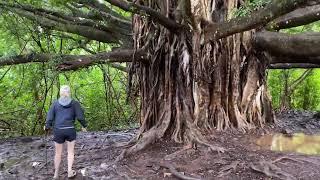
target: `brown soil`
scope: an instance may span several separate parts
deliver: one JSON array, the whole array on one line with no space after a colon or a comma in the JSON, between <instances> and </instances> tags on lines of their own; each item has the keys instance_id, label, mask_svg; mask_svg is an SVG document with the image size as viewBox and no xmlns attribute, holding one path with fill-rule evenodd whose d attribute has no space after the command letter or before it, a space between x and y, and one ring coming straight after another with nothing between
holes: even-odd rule
<instances>
[{"instance_id":1,"label":"brown soil","mask_svg":"<svg viewBox=\"0 0 320 180\"><path fill-rule=\"evenodd\" d=\"M215 132L210 134L207 138L211 144L224 148L226 152L220 153L214 152L203 146L198 146L196 149L183 147L182 145L164 141L158 142L153 146L142 151L135 155L115 164L113 162L123 149L123 147L116 147L117 143L128 141L137 130L132 130L125 132L107 132L79 133L76 148L76 161L75 168L78 172L77 179L177 179L179 175L181 179L246 179L250 180L255 179L320 179L320 156L310 156L292 153L278 152L274 152L260 147L255 144L256 140L263 135L278 132L289 132L306 131L310 134L315 133L320 124L316 118L312 118L312 113L305 114L301 113L295 114L291 117L289 112L284 115L279 116L277 124L268 126L263 129L252 130L246 133L242 133L237 131L231 132ZM28 138L19 138L2 140L0 147L0 179L47 179L53 176L53 156L54 152L52 140L47 143L47 149L48 165L45 164L45 142L43 138L39 137L30 137ZM66 158L64 156L60 179L66 179ZM286 122L299 121L301 127L297 128L299 123L295 122L296 126L286 125ZM310 124L314 127L314 131L307 128ZM85 177L80 173L85 171Z\"/></svg>"}]
</instances>

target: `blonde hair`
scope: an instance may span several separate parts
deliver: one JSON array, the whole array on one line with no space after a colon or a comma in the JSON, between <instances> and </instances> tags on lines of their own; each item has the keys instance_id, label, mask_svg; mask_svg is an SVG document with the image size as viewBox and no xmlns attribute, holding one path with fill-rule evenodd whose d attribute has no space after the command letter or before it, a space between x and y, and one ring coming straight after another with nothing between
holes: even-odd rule
<instances>
[{"instance_id":1,"label":"blonde hair","mask_svg":"<svg viewBox=\"0 0 320 180\"><path fill-rule=\"evenodd\" d=\"M68 85L64 85L60 87L60 96L63 97L70 97L71 95L70 87Z\"/></svg>"}]
</instances>

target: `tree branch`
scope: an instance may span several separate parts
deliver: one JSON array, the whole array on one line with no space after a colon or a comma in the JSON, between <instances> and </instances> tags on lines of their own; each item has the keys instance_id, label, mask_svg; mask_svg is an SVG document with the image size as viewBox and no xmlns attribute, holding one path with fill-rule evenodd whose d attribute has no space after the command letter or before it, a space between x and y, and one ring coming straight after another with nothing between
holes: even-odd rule
<instances>
[{"instance_id":1,"label":"tree branch","mask_svg":"<svg viewBox=\"0 0 320 180\"><path fill-rule=\"evenodd\" d=\"M276 30L285 29L299 26L309 24L316 21L320 20L320 5L316 5L312 6L308 6L303 8L300 8L274 20L274 21L269 23L266 28L267 29L272 30L270 29Z\"/></svg>"},{"instance_id":2,"label":"tree branch","mask_svg":"<svg viewBox=\"0 0 320 180\"><path fill-rule=\"evenodd\" d=\"M6 121L8 120L0 119L0 124L5 124L5 126L0 126L0 132L4 129L9 129L10 131L11 127L11 124L8 122Z\"/></svg>"},{"instance_id":3,"label":"tree branch","mask_svg":"<svg viewBox=\"0 0 320 180\"><path fill-rule=\"evenodd\" d=\"M290 84L289 87L288 91L291 92L293 92L296 87L303 81L311 74L313 69L308 69L304 71L302 75Z\"/></svg>"},{"instance_id":4,"label":"tree branch","mask_svg":"<svg viewBox=\"0 0 320 180\"><path fill-rule=\"evenodd\" d=\"M8 68L0 78L0 83L9 71L10 71L11 67L12 66L8 67Z\"/></svg>"},{"instance_id":5,"label":"tree branch","mask_svg":"<svg viewBox=\"0 0 320 180\"><path fill-rule=\"evenodd\" d=\"M278 17L282 15L286 14L294 10L298 7L302 6L313 0L274 0L264 8L253 13L249 16L232 19L228 22L218 23L219 24L212 23L207 26L204 30L204 41L205 43L229 36L234 34L253 29L266 24Z\"/></svg>"},{"instance_id":6,"label":"tree branch","mask_svg":"<svg viewBox=\"0 0 320 180\"><path fill-rule=\"evenodd\" d=\"M118 7L126 11L141 15L145 15L145 13L151 17L149 18L151 18L159 23L168 29L174 32L176 32L183 27L182 25L175 22L175 21L168 18L159 12L151 8L137 4L133 3L129 3L123 0L105 0L108 2L113 5Z\"/></svg>"},{"instance_id":7,"label":"tree branch","mask_svg":"<svg viewBox=\"0 0 320 180\"><path fill-rule=\"evenodd\" d=\"M108 65L114 68L124 72L128 73L128 72L127 68L117 63L109 63Z\"/></svg>"},{"instance_id":8,"label":"tree branch","mask_svg":"<svg viewBox=\"0 0 320 180\"><path fill-rule=\"evenodd\" d=\"M320 33L307 33L292 35L281 33L264 31L262 32L256 33L254 43L257 48L268 52L269 53L274 56L282 56L293 57L303 59L307 57L320 57ZM300 63L299 61L295 63Z\"/></svg>"},{"instance_id":9,"label":"tree branch","mask_svg":"<svg viewBox=\"0 0 320 180\"><path fill-rule=\"evenodd\" d=\"M121 64L111 63L107 63L109 66L125 72L127 72L127 68L123 66L119 65ZM87 52L91 54L97 54L97 53L91 50L86 47L86 42L80 42L78 46L80 48L81 48Z\"/></svg>"},{"instance_id":10,"label":"tree branch","mask_svg":"<svg viewBox=\"0 0 320 180\"><path fill-rule=\"evenodd\" d=\"M81 36L86 37L90 39L108 43L119 43L119 42L115 37L115 36L110 33L106 33L105 31L99 30L92 27L70 24L66 24L54 21L44 17L38 16L32 13L17 9L16 10L12 10L16 13L31 20L35 21L41 25L41 26L54 29L59 31L73 33L73 34L77 34Z\"/></svg>"},{"instance_id":11,"label":"tree branch","mask_svg":"<svg viewBox=\"0 0 320 180\"><path fill-rule=\"evenodd\" d=\"M99 11L104 12L109 14L113 17L115 18L122 19L123 21L124 17L117 12L112 9L104 4L99 2L100 1L94 0L77 0L82 4L84 4L94 8L95 9Z\"/></svg>"},{"instance_id":12,"label":"tree branch","mask_svg":"<svg viewBox=\"0 0 320 180\"><path fill-rule=\"evenodd\" d=\"M4 8L21 16L36 22L40 24L41 26L53 29L64 32L67 32L80 35L81 36L86 37L90 39L108 43L120 43L121 41L125 44L130 44L130 28L124 29L118 27L113 25L106 26L98 23L92 20L83 18L75 17L58 12L53 11L40 8L36 8L26 5L22 5L10 4L1 2L0 5Z\"/></svg>"},{"instance_id":13,"label":"tree branch","mask_svg":"<svg viewBox=\"0 0 320 180\"><path fill-rule=\"evenodd\" d=\"M294 64L292 63L305 64L320 64L320 56L310 57L303 57L295 56L297 57L289 56L269 56L272 58L268 58L270 63L270 64L285 63L289 63Z\"/></svg>"},{"instance_id":14,"label":"tree branch","mask_svg":"<svg viewBox=\"0 0 320 180\"><path fill-rule=\"evenodd\" d=\"M132 24L131 23L128 19L117 13L105 5L98 2L94 0L80 0L81 3L85 4L88 8L92 10L91 12L87 13L85 13L68 5L65 6L72 10L74 13L81 17L85 17L86 18L100 20L110 22L122 28L131 29Z\"/></svg>"},{"instance_id":15,"label":"tree branch","mask_svg":"<svg viewBox=\"0 0 320 180\"><path fill-rule=\"evenodd\" d=\"M270 64L268 67L268 69L307 69L320 68L320 62L319 60L319 64L302 63L280 63Z\"/></svg>"},{"instance_id":16,"label":"tree branch","mask_svg":"<svg viewBox=\"0 0 320 180\"><path fill-rule=\"evenodd\" d=\"M28 63L37 62L43 62L56 61L57 65L57 69L63 71L71 70L75 70L97 64L101 63L122 62L132 62L134 51L135 55L136 61L146 62L146 56L143 50L135 51L131 49L119 49L109 52L105 52L99 53L92 55L67 55L45 54L46 53L38 54L32 53L32 54L12 56L13 57L0 57L0 66L13 65Z\"/></svg>"}]
</instances>

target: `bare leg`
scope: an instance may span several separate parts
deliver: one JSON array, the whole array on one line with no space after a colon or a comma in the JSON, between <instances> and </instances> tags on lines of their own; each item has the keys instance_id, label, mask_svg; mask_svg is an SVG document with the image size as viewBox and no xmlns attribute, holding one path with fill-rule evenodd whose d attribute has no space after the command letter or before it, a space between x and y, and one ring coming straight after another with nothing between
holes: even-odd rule
<instances>
[{"instance_id":1,"label":"bare leg","mask_svg":"<svg viewBox=\"0 0 320 180\"><path fill-rule=\"evenodd\" d=\"M74 154L75 140L70 142L68 140L67 143L68 159L68 173L69 177L71 175L70 173L72 172L72 168L74 160Z\"/></svg>"},{"instance_id":2,"label":"bare leg","mask_svg":"<svg viewBox=\"0 0 320 180\"><path fill-rule=\"evenodd\" d=\"M54 165L55 167L54 178L58 178L59 174L59 170L61 159L62 152L63 148L63 144L59 144L55 142L55 152Z\"/></svg>"}]
</instances>

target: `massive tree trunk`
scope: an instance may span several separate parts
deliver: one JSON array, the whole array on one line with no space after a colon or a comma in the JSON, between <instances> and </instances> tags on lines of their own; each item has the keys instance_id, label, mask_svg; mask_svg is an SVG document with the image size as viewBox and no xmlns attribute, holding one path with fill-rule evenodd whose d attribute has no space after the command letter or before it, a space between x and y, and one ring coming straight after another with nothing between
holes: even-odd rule
<instances>
[{"instance_id":1,"label":"massive tree trunk","mask_svg":"<svg viewBox=\"0 0 320 180\"><path fill-rule=\"evenodd\" d=\"M202 45L203 22L211 22L216 23L225 22L233 10L240 2L234 0L222 1L218 0L206 1L192 1L190 10L188 6L189 0L179 2L168 0L166 1L147 1L152 3L150 4L145 1L143 5L156 9L159 7L159 11L167 17L185 25L190 22L194 31L182 30L178 32L172 32L163 27L156 25L148 19L135 15L133 19L134 43L136 49L142 48L145 44L149 44L147 51L151 60L149 63L135 62L131 67L133 79L139 79L135 83L139 83L141 95L141 116L140 141L129 149L128 152L135 152L143 148L148 144L162 138L169 138L177 142L198 143L208 145L201 134L213 129L220 130L235 128L245 130L255 127L261 127L267 122L272 122L274 117L267 91L265 77L266 63L258 60L258 53L251 47L251 38L255 31L252 31L238 34Z\"/></svg>"}]
</instances>

